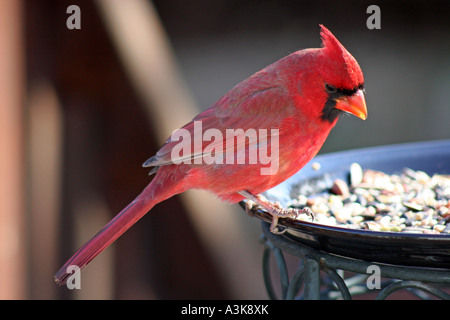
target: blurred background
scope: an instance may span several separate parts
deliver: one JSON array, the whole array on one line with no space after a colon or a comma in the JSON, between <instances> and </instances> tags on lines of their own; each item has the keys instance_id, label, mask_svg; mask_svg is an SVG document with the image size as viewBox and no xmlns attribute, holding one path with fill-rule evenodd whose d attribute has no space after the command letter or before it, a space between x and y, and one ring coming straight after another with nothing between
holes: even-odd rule
<instances>
[{"instance_id":1,"label":"blurred background","mask_svg":"<svg viewBox=\"0 0 450 320\"><path fill-rule=\"evenodd\" d=\"M376 145L450 138L450 40L450 1L388 1L192 0L84 0L2 0L0 7L0 299L266 299L261 270L262 246L259 242L260 222L248 216L236 205L230 206L222 203L206 192L195 191L174 197L157 206L114 244L92 262L81 276L81 290L69 290L54 284L53 275L71 254L135 197L151 179L140 165L154 153L171 132L213 103L236 84L267 65L296 50L320 46L319 23L328 27L359 62L365 75L366 98L369 114L367 121L343 116L322 149L322 153ZM368 30L366 8L373 3L381 8L381 30ZM81 12L81 29L68 29L66 23L73 12L66 11L70 5L77 5Z\"/></svg>"}]
</instances>

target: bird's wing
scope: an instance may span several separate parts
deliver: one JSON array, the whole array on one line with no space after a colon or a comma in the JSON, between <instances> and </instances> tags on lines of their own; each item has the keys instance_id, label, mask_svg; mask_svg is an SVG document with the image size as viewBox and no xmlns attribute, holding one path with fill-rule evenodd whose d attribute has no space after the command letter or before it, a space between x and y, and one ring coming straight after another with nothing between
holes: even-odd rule
<instances>
[{"instance_id":1,"label":"bird's wing","mask_svg":"<svg viewBox=\"0 0 450 320\"><path fill-rule=\"evenodd\" d=\"M144 163L143 167L155 167L150 173L156 172L159 166L184 163L200 163L204 157L213 155L216 159L221 156L226 159L234 158L235 164L247 152L253 148L257 149L264 145L270 144L270 139L279 133L277 126L289 110L288 96L286 90L281 87L269 87L238 98L225 96L214 105L197 116L189 123L174 132L156 154Z\"/></svg>"}]
</instances>

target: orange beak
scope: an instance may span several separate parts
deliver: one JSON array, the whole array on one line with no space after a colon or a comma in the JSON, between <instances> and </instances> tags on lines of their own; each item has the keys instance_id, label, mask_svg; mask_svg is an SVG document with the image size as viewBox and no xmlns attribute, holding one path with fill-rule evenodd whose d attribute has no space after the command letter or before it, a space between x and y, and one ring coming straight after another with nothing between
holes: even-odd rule
<instances>
[{"instance_id":1,"label":"orange beak","mask_svg":"<svg viewBox=\"0 0 450 320\"><path fill-rule=\"evenodd\" d=\"M334 107L341 110L352 114L363 120L367 119L367 110L364 96L363 92L359 88L353 95L341 97L335 100L337 103Z\"/></svg>"}]
</instances>

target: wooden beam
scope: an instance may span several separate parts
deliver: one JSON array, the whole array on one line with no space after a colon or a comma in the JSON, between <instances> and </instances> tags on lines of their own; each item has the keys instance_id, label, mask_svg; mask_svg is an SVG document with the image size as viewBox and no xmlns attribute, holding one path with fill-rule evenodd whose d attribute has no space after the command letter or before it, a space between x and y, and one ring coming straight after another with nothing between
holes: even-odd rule
<instances>
[{"instance_id":1,"label":"wooden beam","mask_svg":"<svg viewBox=\"0 0 450 320\"><path fill-rule=\"evenodd\" d=\"M22 0L6 0L0 2L0 149L0 294L0 299L21 299L26 298L25 242L24 213L24 171L23 104L22 96L24 92L24 59L22 29Z\"/></svg>"}]
</instances>

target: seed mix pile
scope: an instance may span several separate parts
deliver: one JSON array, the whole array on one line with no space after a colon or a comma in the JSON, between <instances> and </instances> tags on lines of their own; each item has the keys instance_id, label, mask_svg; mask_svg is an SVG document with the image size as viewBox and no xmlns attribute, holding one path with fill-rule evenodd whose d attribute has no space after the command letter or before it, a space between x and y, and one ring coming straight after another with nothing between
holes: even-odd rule
<instances>
[{"instance_id":1,"label":"seed mix pile","mask_svg":"<svg viewBox=\"0 0 450 320\"><path fill-rule=\"evenodd\" d=\"M379 171L367 169L363 171L359 164L353 163L350 169L350 183L336 179L329 193L306 197L301 195L292 203L291 207L298 208L310 208L314 215L314 223L327 225L366 230L434 234L450 234L450 175L435 174L431 177L425 172L406 168L399 174L390 175ZM305 215L300 215L298 219L306 220Z\"/></svg>"}]
</instances>

